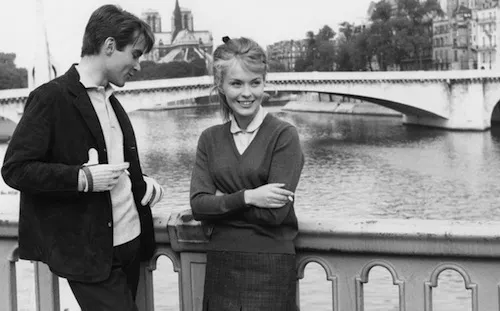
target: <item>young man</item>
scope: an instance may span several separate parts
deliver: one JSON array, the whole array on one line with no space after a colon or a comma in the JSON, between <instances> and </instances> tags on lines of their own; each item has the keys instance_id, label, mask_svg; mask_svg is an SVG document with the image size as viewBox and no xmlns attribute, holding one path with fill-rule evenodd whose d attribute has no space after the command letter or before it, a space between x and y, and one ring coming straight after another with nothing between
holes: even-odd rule
<instances>
[{"instance_id":1,"label":"young man","mask_svg":"<svg viewBox=\"0 0 500 311\"><path fill-rule=\"evenodd\" d=\"M135 16L113 5L103 5L92 14L85 29L80 63L72 66L67 73L39 87L29 94L24 113L9 143L2 169L2 176L8 185L20 191L19 252L22 259L41 261L47 264L54 273L67 279L74 294L83 311L115 310L120 311L138 310L134 302L138 283L140 262L152 256L155 246L151 207L161 199L163 191L157 182L142 174L133 128L126 113L114 95L112 85L123 86L128 78L140 69L139 56L152 50L154 35L147 24Z\"/></svg>"}]
</instances>

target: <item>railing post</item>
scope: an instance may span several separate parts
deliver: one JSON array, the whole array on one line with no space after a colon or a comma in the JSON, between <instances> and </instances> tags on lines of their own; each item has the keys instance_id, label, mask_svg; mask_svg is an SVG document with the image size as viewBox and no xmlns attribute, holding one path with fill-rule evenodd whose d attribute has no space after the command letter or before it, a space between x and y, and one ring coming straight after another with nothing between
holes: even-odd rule
<instances>
[{"instance_id":1,"label":"railing post","mask_svg":"<svg viewBox=\"0 0 500 311\"><path fill-rule=\"evenodd\" d=\"M59 282L58 277L51 272L47 265L41 262L34 262L36 302L36 311L60 311L60 303L59 286Z\"/></svg>"},{"instance_id":2,"label":"railing post","mask_svg":"<svg viewBox=\"0 0 500 311\"><path fill-rule=\"evenodd\" d=\"M136 303L138 307L139 311L150 311L154 310L154 297L153 278L152 271L149 265L149 261L141 263L139 282L136 298Z\"/></svg>"},{"instance_id":3,"label":"railing post","mask_svg":"<svg viewBox=\"0 0 500 311\"><path fill-rule=\"evenodd\" d=\"M0 247L0 253L1 257L0 264L0 310L11 311L17 311L17 295L16 272L16 264L17 259L12 256L16 248L16 241L9 241L1 240Z\"/></svg>"},{"instance_id":4,"label":"railing post","mask_svg":"<svg viewBox=\"0 0 500 311\"><path fill-rule=\"evenodd\" d=\"M205 274L206 256L204 253L184 252L181 255L182 283L182 304L184 308L182 311L201 311L203 308L203 298Z\"/></svg>"},{"instance_id":5,"label":"railing post","mask_svg":"<svg viewBox=\"0 0 500 311\"><path fill-rule=\"evenodd\" d=\"M202 311L204 281L205 277L206 251L208 240L205 229L199 222L194 220L189 210L174 214L169 218L168 228L172 250L180 253L180 259L181 271L180 279L181 311Z\"/></svg>"}]
</instances>

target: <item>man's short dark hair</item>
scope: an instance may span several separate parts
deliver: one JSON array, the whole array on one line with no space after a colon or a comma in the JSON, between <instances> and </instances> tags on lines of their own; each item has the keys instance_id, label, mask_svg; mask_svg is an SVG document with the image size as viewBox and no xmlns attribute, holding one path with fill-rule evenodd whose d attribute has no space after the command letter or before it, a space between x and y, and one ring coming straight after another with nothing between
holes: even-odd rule
<instances>
[{"instance_id":1,"label":"man's short dark hair","mask_svg":"<svg viewBox=\"0 0 500 311\"><path fill-rule=\"evenodd\" d=\"M100 49L107 38L111 37L115 39L117 49L121 51L128 45L134 43L142 34L145 41L145 53L150 52L154 44L154 35L150 27L147 23L136 16L114 5L103 5L93 12L86 26L82 45L81 56L91 55L95 55L99 53Z\"/></svg>"}]
</instances>

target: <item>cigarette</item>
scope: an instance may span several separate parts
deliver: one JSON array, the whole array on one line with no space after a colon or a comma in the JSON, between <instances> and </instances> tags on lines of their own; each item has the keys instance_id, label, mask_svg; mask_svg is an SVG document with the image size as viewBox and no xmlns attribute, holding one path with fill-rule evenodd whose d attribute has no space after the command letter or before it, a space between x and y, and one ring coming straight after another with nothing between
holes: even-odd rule
<instances>
[{"instance_id":1,"label":"cigarette","mask_svg":"<svg viewBox=\"0 0 500 311\"><path fill-rule=\"evenodd\" d=\"M130 176L130 174L128 170L126 169L124 172L129 176Z\"/></svg>"},{"instance_id":2,"label":"cigarette","mask_svg":"<svg viewBox=\"0 0 500 311\"><path fill-rule=\"evenodd\" d=\"M288 198L292 203L294 200L292 196L288 196Z\"/></svg>"}]
</instances>

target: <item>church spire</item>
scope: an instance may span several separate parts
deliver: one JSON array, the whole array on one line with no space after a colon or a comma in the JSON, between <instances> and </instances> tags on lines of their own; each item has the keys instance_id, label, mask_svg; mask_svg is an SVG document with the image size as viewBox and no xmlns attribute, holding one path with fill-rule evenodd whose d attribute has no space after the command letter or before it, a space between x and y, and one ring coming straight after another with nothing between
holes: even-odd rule
<instances>
[{"instance_id":1,"label":"church spire","mask_svg":"<svg viewBox=\"0 0 500 311\"><path fill-rule=\"evenodd\" d=\"M172 32L172 43L175 39L175 38L177 35L182 29L182 16L178 0L176 0L175 8L173 13L174 17L174 26Z\"/></svg>"}]
</instances>

